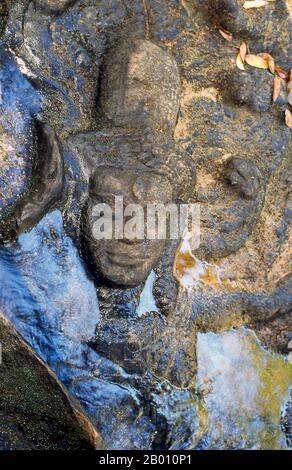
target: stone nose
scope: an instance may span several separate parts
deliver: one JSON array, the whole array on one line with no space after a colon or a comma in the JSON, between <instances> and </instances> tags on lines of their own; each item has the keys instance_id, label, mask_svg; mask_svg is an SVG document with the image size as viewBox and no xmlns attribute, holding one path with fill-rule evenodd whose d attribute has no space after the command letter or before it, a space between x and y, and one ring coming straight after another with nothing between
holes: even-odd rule
<instances>
[{"instance_id":1,"label":"stone nose","mask_svg":"<svg viewBox=\"0 0 292 470\"><path fill-rule=\"evenodd\" d=\"M133 245L140 244L146 239L145 230L145 212L143 209L144 216L142 221L142 217L137 217L134 223L130 223L130 225L127 224L133 220L133 219L137 214L134 213L131 215L124 214L123 224L124 228L123 237L121 241L129 245ZM141 211L140 215L143 213ZM135 227L132 226L135 224Z\"/></svg>"}]
</instances>

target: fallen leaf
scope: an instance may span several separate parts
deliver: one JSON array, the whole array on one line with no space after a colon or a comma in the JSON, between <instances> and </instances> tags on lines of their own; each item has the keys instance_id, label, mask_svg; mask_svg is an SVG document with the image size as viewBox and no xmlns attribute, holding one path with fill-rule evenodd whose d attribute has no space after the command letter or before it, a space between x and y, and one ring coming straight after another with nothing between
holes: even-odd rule
<instances>
[{"instance_id":1,"label":"fallen leaf","mask_svg":"<svg viewBox=\"0 0 292 470\"><path fill-rule=\"evenodd\" d=\"M261 53L258 55L268 62L268 67L271 73L274 74L275 72L275 62L273 57L268 53Z\"/></svg>"},{"instance_id":2,"label":"fallen leaf","mask_svg":"<svg viewBox=\"0 0 292 470\"><path fill-rule=\"evenodd\" d=\"M245 58L245 61L251 66L258 68L264 69L268 69L269 68L268 61L262 58L261 56L253 54L247 54Z\"/></svg>"},{"instance_id":3,"label":"fallen leaf","mask_svg":"<svg viewBox=\"0 0 292 470\"><path fill-rule=\"evenodd\" d=\"M288 95L288 102L290 105L291 107L292 105L292 93L291 91Z\"/></svg>"},{"instance_id":4,"label":"fallen leaf","mask_svg":"<svg viewBox=\"0 0 292 470\"><path fill-rule=\"evenodd\" d=\"M268 63L269 69L272 74L275 74L275 62L273 57L272 56L269 60L268 58Z\"/></svg>"},{"instance_id":5,"label":"fallen leaf","mask_svg":"<svg viewBox=\"0 0 292 470\"><path fill-rule=\"evenodd\" d=\"M219 32L223 38L227 40L228 42L232 42L233 38L233 37L232 33L228 32L227 30L219 29Z\"/></svg>"},{"instance_id":6,"label":"fallen leaf","mask_svg":"<svg viewBox=\"0 0 292 470\"><path fill-rule=\"evenodd\" d=\"M244 5L243 3L243 8L245 9L249 9L262 7L268 5L268 1L264 0L251 0L249 1L245 1Z\"/></svg>"},{"instance_id":7,"label":"fallen leaf","mask_svg":"<svg viewBox=\"0 0 292 470\"><path fill-rule=\"evenodd\" d=\"M273 95L273 102L277 102L276 101L280 94L281 90L282 81L281 77L280 77L276 75L274 78Z\"/></svg>"},{"instance_id":8,"label":"fallen leaf","mask_svg":"<svg viewBox=\"0 0 292 470\"><path fill-rule=\"evenodd\" d=\"M291 129L292 129L292 114L290 110L288 108L285 112L285 121L287 126Z\"/></svg>"},{"instance_id":9,"label":"fallen leaf","mask_svg":"<svg viewBox=\"0 0 292 470\"><path fill-rule=\"evenodd\" d=\"M236 59L236 63L237 67L241 70L245 70L244 64L242 60L240 52L239 52Z\"/></svg>"},{"instance_id":10,"label":"fallen leaf","mask_svg":"<svg viewBox=\"0 0 292 470\"><path fill-rule=\"evenodd\" d=\"M278 76L279 75L282 78L286 80L287 78L288 80L288 73L286 72L281 68L277 66L275 68L275 74L276 72Z\"/></svg>"},{"instance_id":11,"label":"fallen leaf","mask_svg":"<svg viewBox=\"0 0 292 470\"><path fill-rule=\"evenodd\" d=\"M245 62L245 58L247 54L247 44L244 42L242 42L240 46L240 56L243 64Z\"/></svg>"}]
</instances>

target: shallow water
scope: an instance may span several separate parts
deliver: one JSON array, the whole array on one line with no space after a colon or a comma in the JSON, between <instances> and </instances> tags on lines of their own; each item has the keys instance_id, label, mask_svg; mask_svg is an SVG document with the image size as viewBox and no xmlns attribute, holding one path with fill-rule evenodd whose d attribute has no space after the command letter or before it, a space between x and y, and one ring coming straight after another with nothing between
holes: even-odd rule
<instances>
[{"instance_id":1,"label":"shallow water","mask_svg":"<svg viewBox=\"0 0 292 470\"><path fill-rule=\"evenodd\" d=\"M42 99L40 95L35 91L25 76L21 74L12 55L0 47L0 216L4 208L5 208L14 202L17 197L27 189L27 183L31 173L32 163L32 153L31 149L33 141L32 128L32 118L40 112Z\"/></svg>"},{"instance_id":2,"label":"shallow water","mask_svg":"<svg viewBox=\"0 0 292 470\"><path fill-rule=\"evenodd\" d=\"M198 368L196 392L176 389L166 383L158 383L152 394L152 406L156 411L156 415L148 411L132 376L113 362L97 354L88 343L93 337L100 318L100 311L96 288L86 272L73 242L64 232L61 212L53 211L31 232L21 236L18 245L0 250L0 308L16 329L54 371L68 388L78 399L104 437L107 448L151 448L156 431L161 429L161 422L167 422L169 446L174 449L212 448L285 448L285 437L280 428L280 413L288 394L288 389L292 382L292 367L282 357L270 354L261 347L253 333L245 329L233 330L220 334L198 334ZM152 286L155 281L153 272L142 294L137 315L141 315L153 306Z\"/></svg>"}]
</instances>

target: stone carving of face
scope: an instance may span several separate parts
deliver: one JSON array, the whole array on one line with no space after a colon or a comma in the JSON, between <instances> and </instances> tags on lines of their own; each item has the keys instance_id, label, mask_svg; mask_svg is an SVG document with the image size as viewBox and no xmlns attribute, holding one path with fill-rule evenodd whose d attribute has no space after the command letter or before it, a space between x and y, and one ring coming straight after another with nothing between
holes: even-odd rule
<instances>
[{"instance_id":1,"label":"stone carving of face","mask_svg":"<svg viewBox=\"0 0 292 470\"><path fill-rule=\"evenodd\" d=\"M87 249L90 254L91 262L97 268L100 275L114 284L124 286L135 286L143 282L148 276L153 267L161 257L166 245L166 240L148 240L146 236L147 227L146 204L160 203L167 204L172 201L173 193L171 184L165 175L150 171L141 172L119 168L104 167L92 176L89 201L86 210L86 237L85 235ZM115 195L123 198L124 208L131 204L139 204L144 211L145 228L144 239L132 239L125 236L121 239L110 239L96 240L94 233L94 225L97 218L94 212L97 203L103 203L111 207L114 213L115 205ZM124 226L131 217L124 215L123 222ZM117 222L118 215L114 214L113 218L113 225Z\"/></svg>"}]
</instances>

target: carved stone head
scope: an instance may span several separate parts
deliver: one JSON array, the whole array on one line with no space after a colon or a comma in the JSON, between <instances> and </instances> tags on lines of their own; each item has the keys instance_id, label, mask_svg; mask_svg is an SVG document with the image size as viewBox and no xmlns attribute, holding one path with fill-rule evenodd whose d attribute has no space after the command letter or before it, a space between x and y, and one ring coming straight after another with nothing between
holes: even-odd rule
<instances>
[{"instance_id":1,"label":"carved stone head","mask_svg":"<svg viewBox=\"0 0 292 470\"><path fill-rule=\"evenodd\" d=\"M166 204L182 201L187 202L194 187L194 168L186 156L181 153L174 142L173 135L179 109L180 83L177 67L174 61L166 52L147 40L137 40L132 42L124 42L109 52L103 70L100 91L100 111L102 122L106 126L105 130L78 135L73 138L75 152L87 166L89 177L89 197L83 211L82 223L83 251L94 275L118 286L129 287L136 286L145 281L151 270L161 258L168 241L164 239L146 239L147 220L145 216L145 235L143 239L130 239L125 235L120 239L95 239L94 226L96 219L95 207L101 203L110 206L114 214L116 196L123 198L124 207L137 203L145 211L147 204ZM123 223L128 221L125 214ZM113 225L117 221L113 215Z\"/></svg>"}]
</instances>

